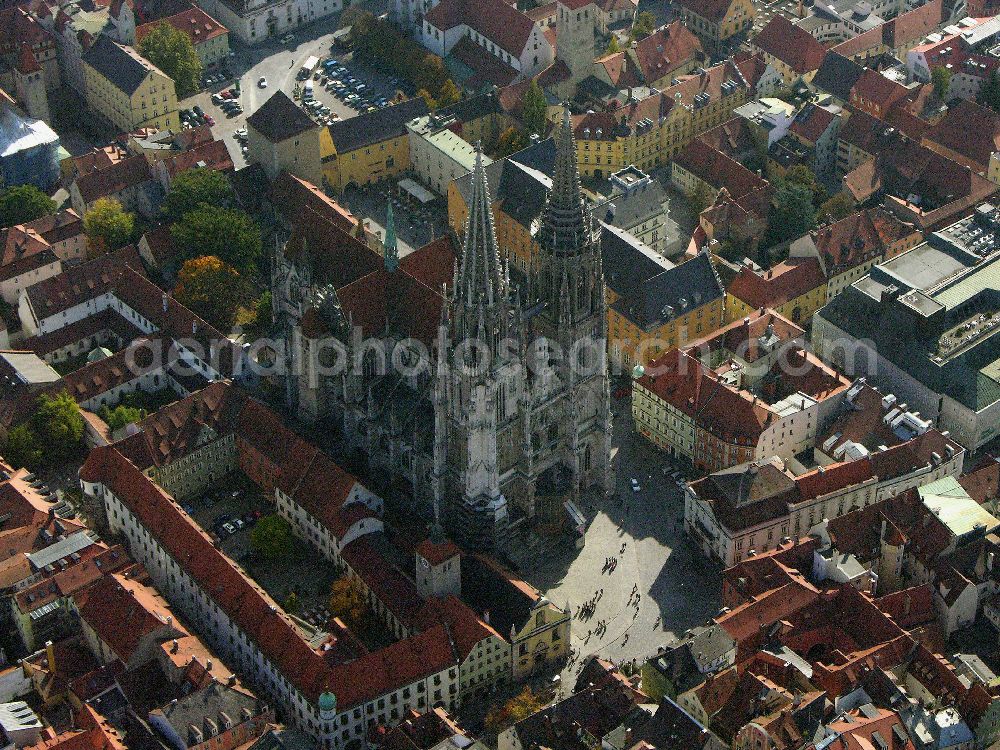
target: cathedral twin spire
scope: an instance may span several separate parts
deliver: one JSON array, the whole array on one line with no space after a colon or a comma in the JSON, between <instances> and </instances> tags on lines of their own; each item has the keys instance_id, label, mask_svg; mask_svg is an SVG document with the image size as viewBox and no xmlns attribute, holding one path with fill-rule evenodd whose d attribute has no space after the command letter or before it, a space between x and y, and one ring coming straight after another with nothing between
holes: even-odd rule
<instances>
[{"instance_id":1,"label":"cathedral twin spire","mask_svg":"<svg viewBox=\"0 0 1000 750\"><path fill-rule=\"evenodd\" d=\"M466 228L464 249L460 265L457 292L463 303L470 308L478 306L490 307L507 299L508 285L496 236L485 167L483 162L481 144L477 143L472 185L472 194Z\"/></svg>"}]
</instances>

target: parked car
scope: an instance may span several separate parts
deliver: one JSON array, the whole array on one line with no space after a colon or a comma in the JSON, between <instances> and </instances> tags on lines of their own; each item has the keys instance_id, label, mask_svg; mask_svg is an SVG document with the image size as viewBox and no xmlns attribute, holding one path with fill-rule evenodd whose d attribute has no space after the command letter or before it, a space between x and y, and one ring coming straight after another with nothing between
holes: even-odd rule
<instances>
[{"instance_id":1,"label":"parked car","mask_svg":"<svg viewBox=\"0 0 1000 750\"><path fill-rule=\"evenodd\" d=\"M209 115L205 115L204 118L206 124L210 126L215 126L216 122L213 117Z\"/></svg>"},{"instance_id":2,"label":"parked car","mask_svg":"<svg viewBox=\"0 0 1000 750\"><path fill-rule=\"evenodd\" d=\"M258 79L258 80L257 84L259 88L263 89L267 88L268 84L266 79L267 78L263 76Z\"/></svg>"},{"instance_id":3,"label":"parked car","mask_svg":"<svg viewBox=\"0 0 1000 750\"><path fill-rule=\"evenodd\" d=\"M226 522L220 529L225 532L226 536L230 536L236 532L237 528L231 523ZM218 535L222 538L222 532Z\"/></svg>"},{"instance_id":4,"label":"parked car","mask_svg":"<svg viewBox=\"0 0 1000 750\"><path fill-rule=\"evenodd\" d=\"M223 96L219 93L211 95L211 100L214 104L219 105L225 100Z\"/></svg>"},{"instance_id":5,"label":"parked car","mask_svg":"<svg viewBox=\"0 0 1000 750\"><path fill-rule=\"evenodd\" d=\"M640 484L636 478L631 478L630 481L631 488L634 493L640 492L641 488Z\"/></svg>"}]
</instances>

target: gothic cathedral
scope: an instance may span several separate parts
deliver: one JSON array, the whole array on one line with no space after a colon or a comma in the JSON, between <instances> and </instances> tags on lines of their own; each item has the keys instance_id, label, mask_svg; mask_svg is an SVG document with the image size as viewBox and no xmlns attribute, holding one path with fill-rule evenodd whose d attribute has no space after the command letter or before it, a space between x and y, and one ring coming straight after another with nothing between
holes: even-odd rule
<instances>
[{"instance_id":1,"label":"gothic cathedral","mask_svg":"<svg viewBox=\"0 0 1000 750\"><path fill-rule=\"evenodd\" d=\"M294 229L275 262L273 285L276 313L285 330L286 385L290 404L304 421L330 420L342 437L366 461L369 476L384 478L416 511L444 525L458 541L478 549L501 549L519 525L544 534L572 527L573 507L583 492L612 492L610 391L606 360L607 308L600 247L595 226L582 197L568 110L556 131L557 153L553 184L536 231L542 255L520 289L511 280L507 262L496 236L485 169L477 154L469 212L460 253L442 251L440 240L399 259L390 215L380 254L343 231L319 235ZM359 367L329 368L333 348L346 363L359 362ZM427 325L433 310L437 325Z\"/></svg>"}]
</instances>

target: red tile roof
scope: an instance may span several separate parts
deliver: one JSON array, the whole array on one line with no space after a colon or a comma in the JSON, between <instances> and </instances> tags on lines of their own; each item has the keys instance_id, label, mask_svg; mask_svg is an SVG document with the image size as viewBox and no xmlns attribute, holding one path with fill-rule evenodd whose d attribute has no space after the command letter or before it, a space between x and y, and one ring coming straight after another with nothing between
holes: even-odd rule
<instances>
[{"instance_id":1,"label":"red tile roof","mask_svg":"<svg viewBox=\"0 0 1000 750\"><path fill-rule=\"evenodd\" d=\"M101 197L114 197L129 188L135 187L151 179L149 163L144 156L135 156L124 159L105 168L92 171L77 178L76 185L85 203L89 204Z\"/></svg>"},{"instance_id":2,"label":"red tile roof","mask_svg":"<svg viewBox=\"0 0 1000 750\"><path fill-rule=\"evenodd\" d=\"M987 171L992 154L1000 151L1000 114L971 100L963 100L958 104L951 108L942 120L926 132L924 143L933 149L936 143L957 156L958 161L980 172Z\"/></svg>"},{"instance_id":3,"label":"red tile roof","mask_svg":"<svg viewBox=\"0 0 1000 750\"><path fill-rule=\"evenodd\" d=\"M443 32L461 25L466 25L488 39L514 57L519 58L524 50L535 24L528 16L503 0L443 0L424 15L424 21Z\"/></svg>"},{"instance_id":4,"label":"red tile roof","mask_svg":"<svg viewBox=\"0 0 1000 750\"><path fill-rule=\"evenodd\" d=\"M112 446L93 449L80 471L81 481L104 484L118 497L157 541L186 571L293 685L313 702L326 690L335 691L340 706L348 708L442 670L456 663L446 626L439 625L346 664L329 665L320 652L314 651L301 636L292 621L269 596L213 545L212 541L176 503Z\"/></svg>"},{"instance_id":5,"label":"red tile roof","mask_svg":"<svg viewBox=\"0 0 1000 750\"><path fill-rule=\"evenodd\" d=\"M732 198L738 199L750 193L764 188L768 185L767 181L749 170L744 165L696 138L675 157L674 162L717 190L726 189Z\"/></svg>"},{"instance_id":6,"label":"red tile roof","mask_svg":"<svg viewBox=\"0 0 1000 750\"><path fill-rule=\"evenodd\" d=\"M743 266L727 288L727 293L741 300L753 308L776 308L825 284L826 280L818 259L810 258L791 258L776 265L767 271L759 273L748 267Z\"/></svg>"},{"instance_id":7,"label":"red tile roof","mask_svg":"<svg viewBox=\"0 0 1000 750\"><path fill-rule=\"evenodd\" d=\"M135 44L138 45L141 41L158 23L165 22L188 35L195 46L223 35L228 34L227 28L195 5L181 13L137 26L135 30Z\"/></svg>"},{"instance_id":8,"label":"red tile roof","mask_svg":"<svg viewBox=\"0 0 1000 750\"><path fill-rule=\"evenodd\" d=\"M775 14L769 22L750 42L754 48L772 56L785 63L796 73L802 75L817 70L821 65L826 52L822 44L806 30L794 24L781 14Z\"/></svg>"}]
</instances>

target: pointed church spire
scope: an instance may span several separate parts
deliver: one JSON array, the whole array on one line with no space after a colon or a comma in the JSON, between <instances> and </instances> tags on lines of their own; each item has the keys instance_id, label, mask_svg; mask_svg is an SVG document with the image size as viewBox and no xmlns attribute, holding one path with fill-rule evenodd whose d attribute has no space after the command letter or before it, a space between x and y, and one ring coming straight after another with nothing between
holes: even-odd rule
<instances>
[{"instance_id":1,"label":"pointed church spire","mask_svg":"<svg viewBox=\"0 0 1000 750\"><path fill-rule=\"evenodd\" d=\"M392 273L399 269L398 243L391 201L387 202L385 233L385 237L383 245L384 251L384 262L386 270Z\"/></svg>"},{"instance_id":2,"label":"pointed church spire","mask_svg":"<svg viewBox=\"0 0 1000 750\"><path fill-rule=\"evenodd\" d=\"M496 237L481 143L477 142L469 215L467 221L456 296L460 304L470 307L480 303L490 307L505 298L507 290L501 265L498 243Z\"/></svg>"},{"instance_id":3,"label":"pointed church spire","mask_svg":"<svg viewBox=\"0 0 1000 750\"><path fill-rule=\"evenodd\" d=\"M547 245L553 254L563 257L574 254L585 245L588 238L588 224L582 197L569 109L564 107L562 122L555 134L557 152L552 187L542 217L542 227L539 233L540 240Z\"/></svg>"}]
</instances>

